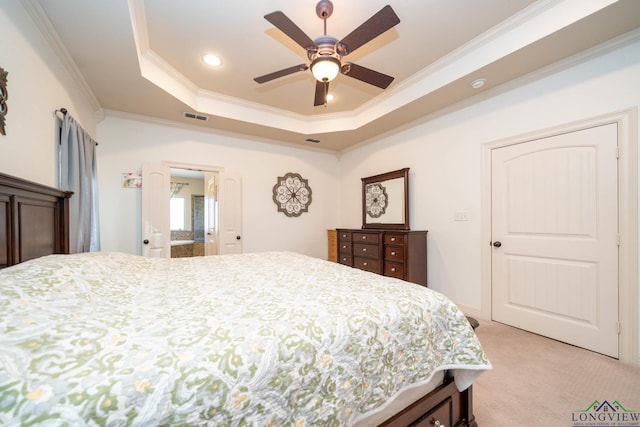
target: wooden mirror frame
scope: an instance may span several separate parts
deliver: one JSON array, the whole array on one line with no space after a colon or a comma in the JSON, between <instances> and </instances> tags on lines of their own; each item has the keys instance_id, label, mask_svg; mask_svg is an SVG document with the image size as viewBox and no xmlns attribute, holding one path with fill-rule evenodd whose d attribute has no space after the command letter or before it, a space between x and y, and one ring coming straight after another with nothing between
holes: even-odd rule
<instances>
[{"instance_id":1,"label":"wooden mirror frame","mask_svg":"<svg viewBox=\"0 0 640 427\"><path fill-rule=\"evenodd\" d=\"M6 135L5 121L8 110L7 102L8 98L7 85L7 78L8 72L1 67L0 68L0 135Z\"/></svg>"},{"instance_id":2,"label":"wooden mirror frame","mask_svg":"<svg viewBox=\"0 0 640 427\"><path fill-rule=\"evenodd\" d=\"M405 168L399 170L368 177L362 178L362 229L388 229L409 230L409 180L408 178L409 168ZM403 188L397 192L402 193L402 200L397 202L395 197L390 197L389 203L399 203L394 206L394 209L402 213L402 217L401 221L385 222L375 222L371 221L371 217L367 215L366 198L367 200L367 187L372 184L380 183L401 178Z\"/></svg>"}]
</instances>

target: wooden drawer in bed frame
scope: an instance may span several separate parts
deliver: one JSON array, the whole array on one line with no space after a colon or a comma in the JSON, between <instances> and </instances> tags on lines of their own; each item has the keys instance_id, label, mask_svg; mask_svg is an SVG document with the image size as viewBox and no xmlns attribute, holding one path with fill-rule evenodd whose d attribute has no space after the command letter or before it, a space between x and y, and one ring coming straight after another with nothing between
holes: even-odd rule
<instances>
[{"instance_id":1,"label":"wooden drawer in bed frame","mask_svg":"<svg viewBox=\"0 0 640 427\"><path fill-rule=\"evenodd\" d=\"M456 427L477 427L477 423L473 414L472 401L472 386L462 392L458 391L452 376L446 376L442 385L407 407L380 425L387 427L404 427L408 426L415 427L437 426Z\"/></svg>"}]
</instances>

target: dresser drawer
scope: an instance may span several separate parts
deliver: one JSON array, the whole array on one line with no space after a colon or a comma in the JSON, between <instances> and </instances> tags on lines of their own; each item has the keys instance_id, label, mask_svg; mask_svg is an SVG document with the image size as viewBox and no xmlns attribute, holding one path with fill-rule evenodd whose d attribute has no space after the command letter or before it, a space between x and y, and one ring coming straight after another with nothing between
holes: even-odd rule
<instances>
[{"instance_id":1,"label":"dresser drawer","mask_svg":"<svg viewBox=\"0 0 640 427\"><path fill-rule=\"evenodd\" d=\"M379 259L361 258L363 257L354 256L353 263L353 267L363 270L376 273L381 274L382 270L381 267L381 263Z\"/></svg>"},{"instance_id":2,"label":"dresser drawer","mask_svg":"<svg viewBox=\"0 0 640 427\"><path fill-rule=\"evenodd\" d=\"M338 242L338 251L341 252L351 252L352 245L351 241L342 241L342 240Z\"/></svg>"},{"instance_id":3,"label":"dresser drawer","mask_svg":"<svg viewBox=\"0 0 640 427\"><path fill-rule=\"evenodd\" d=\"M381 234L377 233L354 232L353 235L353 242L355 243L360 242L364 242L368 243L377 244L380 242L380 235Z\"/></svg>"},{"instance_id":4,"label":"dresser drawer","mask_svg":"<svg viewBox=\"0 0 640 427\"><path fill-rule=\"evenodd\" d=\"M397 261L398 262L403 262L405 258L404 255L404 246L385 246L384 251L384 256L385 260Z\"/></svg>"},{"instance_id":5,"label":"dresser drawer","mask_svg":"<svg viewBox=\"0 0 640 427\"><path fill-rule=\"evenodd\" d=\"M353 233L341 231L343 232L338 232L338 240L341 241L351 241L351 234Z\"/></svg>"},{"instance_id":6,"label":"dresser drawer","mask_svg":"<svg viewBox=\"0 0 640 427\"><path fill-rule=\"evenodd\" d=\"M375 259L380 259L379 252L379 246L368 244L364 244L355 242L353 246L353 251L354 257L357 256Z\"/></svg>"},{"instance_id":7,"label":"dresser drawer","mask_svg":"<svg viewBox=\"0 0 640 427\"><path fill-rule=\"evenodd\" d=\"M351 253L348 253L340 252L338 256L338 261L341 265L342 264L349 266L352 266L352 261Z\"/></svg>"},{"instance_id":8,"label":"dresser drawer","mask_svg":"<svg viewBox=\"0 0 640 427\"><path fill-rule=\"evenodd\" d=\"M401 234L395 234L385 233L384 236L384 244L394 244L403 245L405 241L405 235Z\"/></svg>"},{"instance_id":9,"label":"dresser drawer","mask_svg":"<svg viewBox=\"0 0 640 427\"><path fill-rule=\"evenodd\" d=\"M384 270L383 274L386 276L392 277L400 279L405 279L404 274L404 264L396 262L384 261Z\"/></svg>"}]
</instances>

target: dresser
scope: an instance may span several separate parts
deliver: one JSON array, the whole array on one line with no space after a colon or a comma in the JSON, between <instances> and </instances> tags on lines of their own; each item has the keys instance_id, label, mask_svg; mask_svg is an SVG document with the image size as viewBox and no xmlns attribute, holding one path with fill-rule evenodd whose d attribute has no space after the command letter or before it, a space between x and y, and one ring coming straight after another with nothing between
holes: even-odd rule
<instances>
[{"instance_id":1,"label":"dresser","mask_svg":"<svg viewBox=\"0 0 640 427\"><path fill-rule=\"evenodd\" d=\"M336 229L337 235L338 263L371 272L400 279L427 286L427 231L386 230L366 229Z\"/></svg>"}]
</instances>

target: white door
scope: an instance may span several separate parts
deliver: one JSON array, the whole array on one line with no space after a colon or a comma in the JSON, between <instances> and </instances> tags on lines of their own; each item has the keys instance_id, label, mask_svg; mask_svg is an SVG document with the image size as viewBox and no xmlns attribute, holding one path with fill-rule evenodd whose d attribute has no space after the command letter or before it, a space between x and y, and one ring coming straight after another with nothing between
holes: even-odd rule
<instances>
[{"instance_id":1,"label":"white door","mask_svg":"<svg viewBox=\"0 0 640 427\"><path fill-rule=\"evenodd\" d=\"M168 166L157 165L145 163L142 168L142 200L141 204L142 222L142 255L155 258L169 258L171 254L170 251L170 229L169 212L170 170Z\"/></svg>"},{"instance_id":2,"label":"white door","mask_svg":"<svg viewBox=\"0 0 640 427\"><path fill-rule=\"evenodd\" d=\"M242 253L241 212L241 178L239 174L226 171L219 171L218 196L218 209L219 221L218 250L220 254L225 254Z\"/></svg>"},{"instance_id":3,"label":"white door","mask_svg":"<svg viewBox=\"0 0 640 427\"><path fill-rule=\"evenodd\" d=\"M492 318L497 321L614 357L618 357L618 255L617 168L617 128L614 123L492 150Z\"/></svg>"},{"instance_id":4,"label":"white door","mask_svg":"<svg viewBox=\"0 0 640 427\"><path fill-rule=\"evenodd\" d=\"M205 172L204 176L205 198L205 248L205 255L215 255L218 253L217 248L217 184L216 179L217 173L213 172Z\"/></svg>"}]
</instances>

